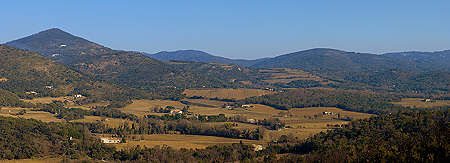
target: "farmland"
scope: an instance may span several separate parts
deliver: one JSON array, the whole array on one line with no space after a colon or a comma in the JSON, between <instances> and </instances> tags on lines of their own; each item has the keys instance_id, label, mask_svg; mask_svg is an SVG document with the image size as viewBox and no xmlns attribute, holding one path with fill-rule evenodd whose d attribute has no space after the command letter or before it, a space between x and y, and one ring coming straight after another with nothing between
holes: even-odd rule
<instances>
[{"instance_id":1,"label":"farmland","mask_svg":"<svg viewBox=\"0 0 450 163\"><path fill-rule=\"evenodd\" d=\"M27 108L16 108L4 107L0 109L0 116L15 117L21 118L32 119L40 120L44 122L63 122L63 120L56 118L55 115L52 114L47 112L39 111L31 111L31 109ZM22 111L26 111L22 115L18 114Z\"/></svg>"},{"instance_id":2,"label":"farmland","mask_svg":"<svg viewBox=\"0 0 450 163\"><path fill-rule=\"evenodd\" d=\"M220 144L225 144L238 143L241 141L247 144L256 144L259 142L254 140L239 139L235 139L218 137L211 136L189 135L184 135L162 134L155 134L153 135L132 135L128 136L127 143L116 144L117 149L119 150L121 149L132 148L138 145L143 146L149 147L160 146L166 145L176 149L185 148L190 149L201 148L205 148L208 146Z\"/></svg>"},{"instance_id":3,"label":"farmland","mask_svg":"<svg viewBox=\"0 0 450 163\"><path fill-rule=\"evenodd\" d=\"M406 107L410 107L415 108L413 107L424 108L429 108L439 106L450 106L450 100L437 100L429 102L427 102L423 101L423 98L405 98L398 102L393 102L391 103L401 105Z\"/></svg>"},{"instance_id":4,"label":"farmland","mask_svg":"<svg viewBox=\"0 0 450 163\"><path fill-rule=\"evenodd\" d=\"M95 123L99 122L106 125L106 127L111 128L117 128L125 124L125 123L130 124L133 122L128 120L116 118L108 118L97 116L86 116L82 119L72 120L71 122L91 123Z\"/></svg>"},{"instance_id":5,"label":"farmland","mask_svg":"<svg viewBox=\"0 0 450 163\"><path fill-rule=\"evenodd\" d=\"M221 88L212 88L210 89L188 89L183 92L184 95L185 93L187 97L200 96L207 98L231 99L233 99L238 100L248 98L246 97L260 96L268 94L273 94L274 92L272 91L256 89L241 89Z\"/></svg>"},{"instance_id":6,"label":"farmland","mask_svg":"<svg viewBox=\"0 0 450 163\"><path fill-rule=\"evenodd\" d=\"M180 109L184 107L185 105L178 101L164 100L133 100L133 103L128 105L123 108L120 108L119 110L125 113L134 114L134 115L142 117L146 115L150 114L151 110L156 107L161 107L172 106Z\"/></svg>"}]
</instances>

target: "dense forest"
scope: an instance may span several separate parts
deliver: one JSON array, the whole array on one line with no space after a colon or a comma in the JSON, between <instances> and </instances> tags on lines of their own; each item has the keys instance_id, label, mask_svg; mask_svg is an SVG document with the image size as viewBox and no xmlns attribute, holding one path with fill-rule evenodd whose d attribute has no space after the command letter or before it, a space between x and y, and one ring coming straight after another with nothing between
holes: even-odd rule
<instances>
[{"instance_id":1,"label":"dense forest","mask_svg":"<svg viewBox=\"0 0 450 163\"><path fill-rule=\"evenodd\" d=\"M304 159L310 162L320 162L328 160L333 160L337 162L363 162L367 161L380 162L446 162L449 158L450 147L449 140L450 135L448 110L443 111L417 111L411 112L407 111L396 114L386 114L364 120L354 121L346 127L333 130L326 133L322 133L310 138L305 141L293 146L274 146L273 150L282 150L300 154L307 154Z\"/></svg>"},{"instance_id":2,"label":"dense forest","mask_svg":"<svg viewBox=\"0 0 450 163\"><path fill-rule=\"evenodd\" d=\"M250 61L219 58L206 54L201 55L227 62L253 66L247 67L231 64L184 61L162 61L153 59L138 52L114 50L73 35L58 29L51 29L0 46L0 107L28 107L17 114L26 114L27 110L47 112L60 119L61 123L47 123L31 119L0 116L0 159L56 158L92 161L102 160L132 162L328 162L444 162L450 158L448 104L438 100L449 100L450 82L449 67L447 62L449 51L434 52L439 55L418 54L414 52L380 55L350 52L323 48L301 51L276 57ZM234 111L241 109L250 112L258 107L244 108L243 104L264 104L282 110L311 107L336 107L344 110L376 114L368 119L357 120L337 118L342 124L326 124L327 131L315 135L305 140L300 140L291 133L266 141L264 136L273 132L294 129L285 119L282 114L265 119L250 119L246 116L223 113L215 115L210 113L198 114L189 111L189 105L218 109L223 103L223 110ZM97 134L107 134L125 140L135 135L166 134L200 135L252 140L260 140L266 148L257 151L242 142L229 145L216 145L201 149L174 149L165 145L149 148L140 146L118 150L114 146L101 143ZM181 93L188 88L256 88L270 90L272 94L250 97L243 100L211 98L196 96L188 97L194 99L203 99L213 104L191 102ZM162 99L179 101L186 105L179 114L171 114L175 107L138 108L159 114L139 116L119 110L137 99ZM390 103L399 101L405 97L429 98L428 109L404 107ZM72 101L54 101L50 103L28 103L23 100L41 97L64 97L71 96ZM94 116L103 119L88 123L73 122L86 116ZM106 124L107 118L119 118L123 124L113 127ZM296 68L300 71L265 71L258 68L287 68ZM75 106L94 103L108 104L91 106L88 111ZM194 51L180 51L179 53L199 53Z\"/></svg>"},{"instance_id":3,"label":"dense forest","mask_svg":"<svg viewBox=\"0 0 450 163\"><path fill-rule=\"evenodd\" d=\"M220 162L227 161L240 161L267 162L291 161L300 162L319 162L332 159L338 162L386 161L424 162L422 161L441 162L449 158L449 138L448 110L443 111L409 111L392 114L386 114L368 119L353 121L348 125L325 133L321 133L301 142L296 139L291 139L287 137L281 137L279 141L270 145L263 151L255 152L252 147L240 144L211 146L205 149L188 150L184 149L176 150L166 146L150 148L139 147L117 151L112 147L102 144L90 136L89 124L53 123L44 123L39 121L14 118L0 117L0 158L9 159L55 156L61 156L74 159L87 156L92 159L100 159L128 161L171 161L188 162L205 161L209 162L214 161ZM283 153L282 157L275 156Z\"/></svg>"},{"instance_id":4,"label":"dense forest","mask_svg":"<svg viewBox=\"0 0 450 163\"><path fill-rule=\"evenodd\" d=\"M1 89L0 90L0 106L18 107L32 107L33 105L29 103L24 102L15 94L5 90Z\"/></svg>"},{"instance_id":5,"label":"dense forest","mask_svg":"<svg viewBox=\"0 0 450 163\"><path fill-rule=\"evenodd\" d=\"M268 105L279 109L286 110L293 108L316 107L337 107L346 110L370 113L387 113L395 111L402 108L401 106L397 106L389 103L391 101L396 101L400 100L400 97L394 95L370 92L348 90L330 89L306 89L301 88L276 94L252 97L239 101L239 103L254 103Z\"/></svg>"}]
</instances>

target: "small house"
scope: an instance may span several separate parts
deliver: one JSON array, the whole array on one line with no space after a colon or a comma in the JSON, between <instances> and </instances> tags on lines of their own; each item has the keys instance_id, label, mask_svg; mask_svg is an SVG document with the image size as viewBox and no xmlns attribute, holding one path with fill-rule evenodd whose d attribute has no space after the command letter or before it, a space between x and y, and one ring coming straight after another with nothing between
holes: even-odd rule
<instances>
[{"instance_id":1,"label":"small house","mask_svg":"<svg viewBox=\"0 0 450 163\"><path fill-rule=\"evenodd\" d=\"M183 111L178 109L173 109L175 110L171 110L170 113L171 114L183 114Z\"/></svg>"},{"instance_id":2,"label":"small house","mask_svg":"<svg viewBox=\"0 0 450 163\"><path fill-rule=\"evenodd\" d=\"M256 120L254 119L247 119L248 124L249 123L253 123L252 124L256 123Z\"/></svg>"},{"instance_id":3,"label":"small house","mask_svg":"<svg viewBox=\"0 0 450 163\"><path fill-rule=\"evenodd\" d=\"M38 93L34 91L30 91L25 93L28 95L37 95Z\"/></svg>"},{"instance_id":4,"label":"small house","mask_svg":"<svg viewBox=\"0 0 450 163\"><path fill-rule=\"evenodd\" d=\"M254 149L254 151L260 151L264 149L262 145L260 145L252 144L252 145Z\"/></svg>"},{"instance_id":5,"label":"small house","mask_svg":"<svg viewBox=\"0 0 450 163\"><path fill-rule=\"evenodd\" d=\"M118 138L105 137L101 138L102 143L109 144L121 143L120 142L122 141Z\"/></svg>"}]
</instances>

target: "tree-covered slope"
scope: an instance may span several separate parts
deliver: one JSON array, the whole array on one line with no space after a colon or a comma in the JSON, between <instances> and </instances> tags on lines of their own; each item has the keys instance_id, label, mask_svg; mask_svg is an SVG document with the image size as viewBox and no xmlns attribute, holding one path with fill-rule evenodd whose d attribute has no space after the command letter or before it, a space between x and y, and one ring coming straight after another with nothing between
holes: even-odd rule
<instances>
[{"instance_id":1,"label":"tree-covered slope","mask_svg":"<svg viewBox=\"0 0 450 163\"><path fill-rule=\"evenodd\" d=\"M3 80L0 83L0 88L13 92L21 96L25 96L26 92L34 94L30 92L37 92L43 96L58 95L64 95L74 93L75 88L81 88L89 84L89 79L81 74L66 67L65 66L50 60L35 53L10 47L4 45L0 45L0 76Z\"/></svg>"},{"instance_id":2,"label":"tree-covered slope","mask_svg":"<svg viewBox=\"0 0 450 163\"><path fill-rule=\"evenodd\" d=\"M450 50L443 50L445 51L427 52L420 52L416 51L408 52L388 53L382 55L390 57L407 60L412 62L426 70L450 70Z\"/></svg>"},{"instance_id":3,"label":"tree-covered slope","mask_svg":"<svg viewBox=\"0 0 450 163\"><path fill-rule=\"evenodd\" d=\"M397 68L402 69L418 71L445 70L449 70L450 64L448 55L448 51L436 52L432 54L420 55L401 53L379 55L373 54L349 52L334 49L316 48L318 49L313 49L282 55L264 60L252 65L252 67L267 68L278 68L282 67L287 68L296 68L308 71L325 72L331 72L331 73L339 71L354 72L363 71L384 70Z\"/></svg>"},{"instance_id":4,"label":"tree-covered slope","mask_svg":"<svg viewBox=\"0 0 450 163\"><path fill-rule=\"evenodd\" d=\"M292 53L265 60L254 65L251 67L278 68L276 67L296 68L309 71L362 71L394 68L399 67L408 67L408 64L399 62L395 59L377 55L373 54L369 54L349 52L331 49L317 48L318 49L313 49L302 51Z\"/></svg>"},{"instance_id":5,"label":"tree-covered slope","mask_svg":"<svg viewBox=\"0 0 450 163\"><path fill-rule=\"evenodd\" d=\"M357 85L353 85L349 82L357 83L365 85L375 90L384 91L397 92L408 93L431 94L447 94L450 90L450 71L433 71L421 72L411 71L399 69L391 69L393 70L375 71L370 71L351 73L346 74L343 79L348 82L343 82L340 86L344 88L349 88L358 89L358 87L363 88Z\"/></svg>"},{"instance_id":6,"label":"tree-covered slope","mask_svg":"<svg viewBox=\"0 0 450 163\"><path fill-rule=\"evenodd\" d=\"M311 162L410 162L444 162L448 161L450 148L449 139L450 136L448 110L444 111L420 111L381 115L364 120L354 121L349 125L343 128L332 130L328 132L319 134L292 148L294 153L309 154L304 157L304 161Z\"/></svg>"},{"instance_id":7,"label":"tree-covered slope","mask_svg":"<svg viewBox=\"0 0 450 163\"><path fill-rule=\"evenodd\" d=\"M177 51L164 51L153 54L150 54L144 53L145 55L155 59L167 61L192 61L197 62L214 63L235 64L242 66L250 66L263 60L266 58L253 60L241 59L231 59L223 57L213 55L202 51L194 50L179 50Z\"/></svg>"},{"instance_id":8,"label":"tree-covered slope","mask_svg":"<svg viewBox=\"0 0 450 163\"><path fill-rule=\"evenodd\" d=\"M32 51L38 53L43 56L62 63L71 63L73 59L79 56L86 55L94 55L108 53L112 51L111 49L105 47L82 38L73 35L56 28L52 28L20 39L8 42L5 44L7 45L18 48Z\"/></svg>"},{"instance_id":9,"label":"tree-covered slope","mask_svg":"<svg viewBox=\"0 0 450 163\"><path fill-rule=\"evenodd\" d=\"M3 45L0 45L0 89L4 89L17 95L22 98L44 97L51 96L64 96L77 94L81 94L91 99L104 100L123 100L122 97L128 95L127 91L120 89L112 84L94 80L92 77L82 74L63 65L48 59L35 53Z\"/></svg>"}]
</instances>

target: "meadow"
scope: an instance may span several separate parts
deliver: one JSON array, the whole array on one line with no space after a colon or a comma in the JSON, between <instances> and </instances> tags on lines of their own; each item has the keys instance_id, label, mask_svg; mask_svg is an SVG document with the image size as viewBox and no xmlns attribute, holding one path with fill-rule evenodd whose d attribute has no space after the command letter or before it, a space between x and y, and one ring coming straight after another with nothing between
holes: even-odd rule
<instances>
[{"instance_id":1,"label":"meadow","mask_svg":"<svg viewBox=\"0 0 450 163\"><path fill-rule=\"evenodd\" d=\"M239 100L244 99L249 97L266 95L275 93L276 92L266 90L256 89L246 89L242 88L238 89L226 88L210 88L206 89L187 89L182 93L189 97L197 96L201 96L207 98L231 99Z\"/></svg>"},{"instance_id":2,"label":"meadow","mask_svg":"<svg viewBox=\"0 0 450 163\"><path fill-rule=\"evenodd\" d=\"M450 100L436 100L431 102L427 102L423 101L423 98L404 98L399 102L393 102L391 103L401 105L406 107L410 107L415 108L413 107L424 108L428 108L440 106L450 106Z\"/></svg>"},{"instance_id":3,"label":"meadow","mask_svg":"<svg viewBox=\"0 0 450 163\"><path fill-rule=\"evenodd\" d=\"M198 148L198 149L205 148L212 145L225 144L240 143L240 141L246 144L257 144L260 142L253 140L239 139L225 138L212 136L190 135L163 134L154 134L152 135L129 135L126 143L115 144L117 150L130 148L134 148L138 145L142 147L143 146L150 147L167 145L167 146L178 149L183 148L189 149L193 149Z\"/></svg>"}]
</instances>

